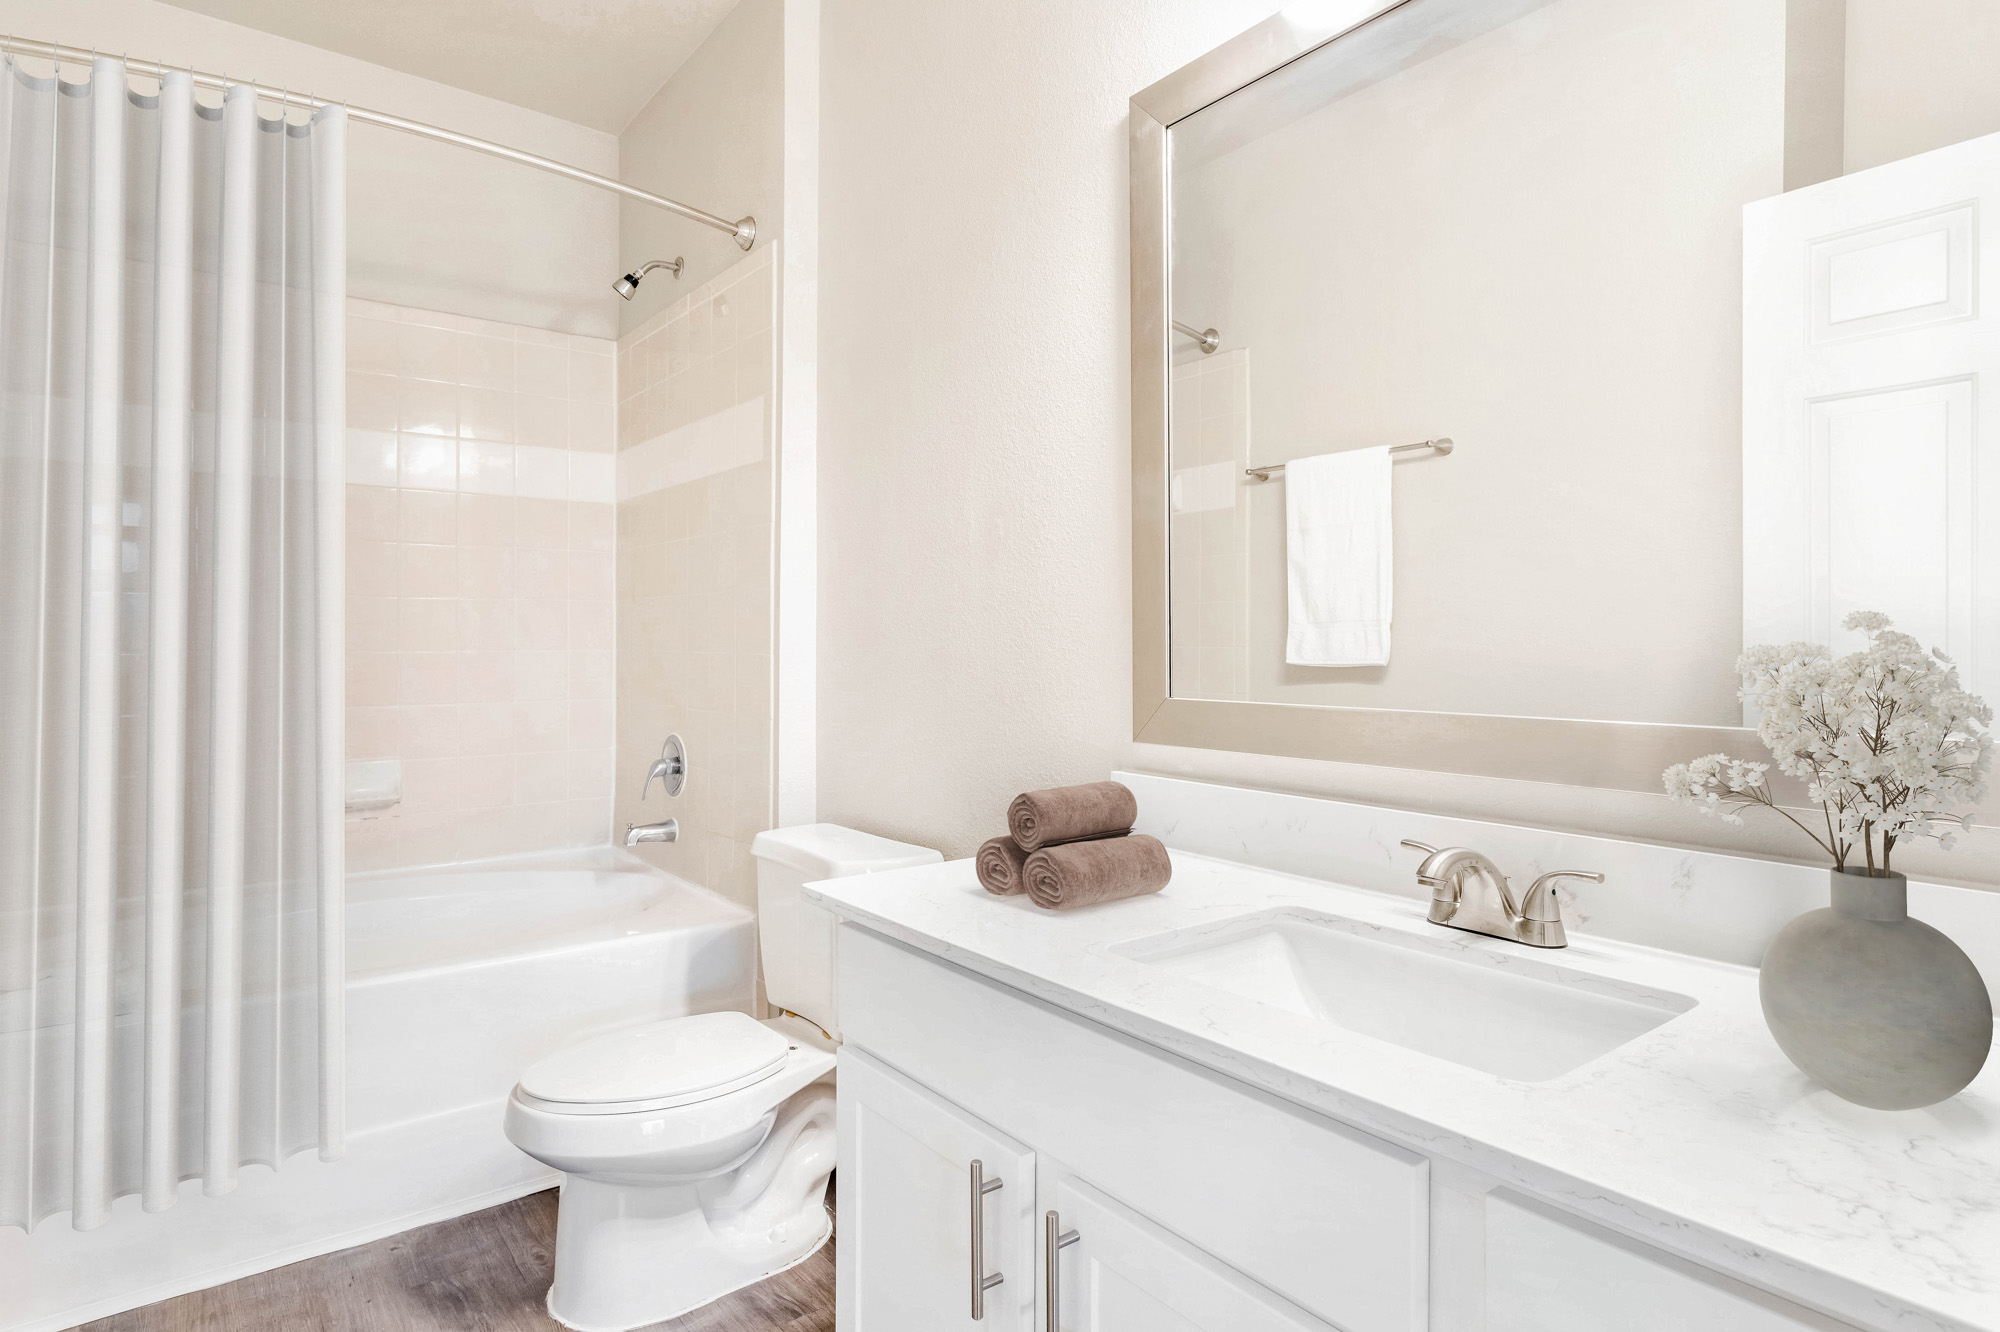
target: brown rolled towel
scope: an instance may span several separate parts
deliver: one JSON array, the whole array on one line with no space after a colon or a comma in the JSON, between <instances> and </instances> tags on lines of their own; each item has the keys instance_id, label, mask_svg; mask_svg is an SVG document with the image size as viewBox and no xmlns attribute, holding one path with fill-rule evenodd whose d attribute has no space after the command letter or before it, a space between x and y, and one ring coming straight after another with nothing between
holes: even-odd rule
<instances>
[{"instance_id":1,"label":"brown rolled towel","mask_svg":"<svg viewBox=\"0 0 2000 1332\"><path fill-rule=\"evenodd\" d=\"M976 871L980 884L990 893L1003 896L1017 895L1027 891L1022 871L1026 855L1010 836L1001 836L989 840L980 847L975 858Z\"/></svg>"},{"instance_id":2,"label":"brown rolled towel","mask_svg":"<svg viewBox=\"0 0 2000 1332\"><path fill-rule=\"evenodd\" d=\"M1121 838L1072 842L1041 849L1028 855L1023 872L1028 894L1038 907L1062 910L1157 892L1170 881L1172 869L1168 851L1158 839L1141 834Z\"/></svg>"},{"instance_id":3,"label":"brown rolled towel","mask_svg":"<svg viewBox=\"0 0 2000 1332\"><path fill-rule=\"evenodd\" d=\"M1008 809L1008 824L1014 840L1024 852L1032 853L1044 847L1084 839L1112 836L1129 831L1138 815L1135 795L1115 780L1094 783L1027 792L1017 796Z\"/></svg>"}]
</instances>

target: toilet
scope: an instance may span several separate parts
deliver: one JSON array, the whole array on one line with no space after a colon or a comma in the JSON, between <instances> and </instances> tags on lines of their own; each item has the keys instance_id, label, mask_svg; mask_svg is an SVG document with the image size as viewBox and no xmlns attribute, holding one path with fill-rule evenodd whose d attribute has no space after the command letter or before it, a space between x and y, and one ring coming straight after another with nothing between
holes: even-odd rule
<instances>
[{"instance_id":1,"label":"toilet","mask_svg":"<svg viewBox=\"0 0 2000 1332\"><path fill-rule=\"evenodd\" d=\"M807 1259L832 1234L823 1194L835 1161L834 1072L839 1033L835 994L835 921L801 894L807 882L938 862L940 853L828 823L766 831L756 836L760 952L768 1001L784 1015L763 1022L737 1012L705 1013L634 1026L582 1039L528 1067L509 1097L504 1131L520 1150L565 1174L559 1208L554 1281L546 1298L550 1316L578 1332L617 1332L677 1316Z\"/></svg>"}]
</instances>

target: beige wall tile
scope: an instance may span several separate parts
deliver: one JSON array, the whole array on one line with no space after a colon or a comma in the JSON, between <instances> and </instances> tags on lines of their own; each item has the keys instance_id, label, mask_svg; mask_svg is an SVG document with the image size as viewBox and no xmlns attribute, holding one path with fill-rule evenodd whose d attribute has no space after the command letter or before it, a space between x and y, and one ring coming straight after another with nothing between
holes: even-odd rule
<instances>
[{"instance_id":1,"label":"beige wall tile","mask_svg":"<svg viewBox=\"0 0 2000 1332\"><path fill-rule=\"evenodd\" d=\"M346 622L347 647L351 651L360 652L393 650L398 646L397 631L398 599L386 596L350 597L347 607Z\"/></svg>"},{"instance_id":2,"label":"beige wall tile","mask_svg":"<svg viewBox=\"0 0 2000 1332\"><path fill-rule=\"evenodd\" d=\"M349 596L393 596L397 594L398 546L392 541L364 541L350 540L347 550L346 571Z\"/></svg>"},{"instance_id":3,"label":"beige wall tile","mask_svg":"<svg viewBox=\"0 0 2000 1332\"><path fill-rule=\"evenodd\" d=\"M399 383L397 428L403 433L416 432L451 437L456 437L458 422L457 388L450 383L408 378L400 378Z\"/></svg>"},{"instance_id":4,"label":"beige wall tile","mask_svg":"<svg viewBox=\"0 0 2000 1332\"><path fill-rule=\"evenodd\" d=\"M400 702L399 689L400 654L392 652L359 652L350 650L348 654L346 696L348 708L361 709L392 706Z\"/></svg>"},{"instance_id":5,"label":"beige wall tile","mask_svg":"<svg viewBox=\"0 0 2000 1332\"><path fill-rule=\"evenodd\" d=\"M453 330L405 322L398 325L397 365L395 371L399 376L446 382L456 382L460 344L465 336Z\"/></svg>"},{"instance_id":6,"label":"beige wall tile","mask_svg":"<svg viewBox=\"0 0 2000 1332\"><path fill-rule=\"evenodd\" d=\"M572 636L569 601L563 597L521 598L515 600L515 644L518 648L532 650L557 650L567 647Z\"/></svg>"},{"instance_id":7,"label":"beige wall tile","mask_svg":"<svg viewBox=\"0 0 2000 1332\"><path fill-rule=\"evenodd\" d=\"M474 387L460 387L458 391L458 414L459 432L462 438L505 443L514 443L514 395L511 391Z\"/></svg>"},{"instance_id":8,"label":"beige wall tile","mask_svg":"<svg viewBox=\"0 0 2000 1332\"><path fill-rule=\"evenodd\" d=\"M406 489L425 489L450 492L458 489L457 440L442 435L406 432L399 435L399 485Z\"/></svg>"},{"instance_id":9,"label":"beige wall tile","mask_svg":"<svg viewBox=\"0 0 2000 1332\"><path fill-rule=\"evenodd\" d=\"M398 502L398 539L406 543L457 544L457 496L449 492L422 490L401 490Z\"/></svg>"},{"instance_id":10,"label":"beige wall tile","mask_svg":"<svg viewBox=\"0 0 2000 1332\"><path fill-rule=\"evenodd\" d=\"M519 597L561 598L568 596L569 552L560 549L514 548L507 551L507 575L509 588Z\"/></svg>"},{"instance_id":11,"label":"beige wall tile","mask_svg":"<svg viewBox=\"0 0 2000 1332\"><path fill-rule=\"evenodd\" d=\"M509 598L457 598L450 603L456 610L460 646L469 650L500 650L516 647L515 616L516 601Z\"/></svg>"},{"instance_id":12,"label":"beige wall tile","mask_svg":"<svg viewBox=\"0 0 2000 1332\"><path fill-rule=\"evenodd\" d=\"M458 510L458 540L462 546L504 546L511 543L515 529L515 501L512 497L480 494L461 494L457 496Z\"/></svg>"},{"instance_id":13,"label":"beige wall tile","mask_svg":"<svg viewBox=\"0 0 2000 1332\"><path fill-rule=\"evenodd\" d=\"M382 374L396 374L399 364L397 353L397 322L351 316L347 320L347 366L350 372Z\"/></svg>"},{"instance_id":14,"label":"beige wall tile","mask_svg":"<svg viewBox=\"0 0 2000 1332\"><path fill-rule=\"evenodd\" d=\"M512 391L514 387L514 344L511 338L469 336L460 343L457 379L461 384L484 388Z\"/></svg>"},{"instance_id":15,"label":"beige wall tile","mask_svg":"<svg viewBox=\"0 0 2000 1332\"><path fill-rule=\"evenodd\" d=\"M517 393L515 397L515 443L563 450L568 447L568 403L564 397Z\"/></svg>"},{"instance_id":16,"label":"beige wall tile","mask_svg":"<svg viewBox=\"0 0 2000 1332\"><path fill-rule=\"evenodd\" d=\"M517 342L515 360L515 390L522 393L565 398L569 388L569 354L566 348Z\"/></svg>"},{"instance_id":17,"label":"beige wall tile","mask_svg":"<svg viewBox=\"0 0 2000 1332\"><path fill-rule=\"evenodd\" d=\"M616 544L616 506L607 503L572 502L569 508L569 548L574 551L610 552Z\"/></svg>"},{"instance_id":18,"label":"beige wall tile","mask_svg":"<svg viewBox=\"0 0 2000 1332\"><path fill-rule=\"evenodd\" d=\"M347 383L347 424L349 428L367 430L397 430L399 394L399 381L391 376L350 371Z\"/></svg>"},{"instance_id":19,"label":"beige wall tile","mask_svg":"<svg viewBox=\"0 0 2000 1332\"><path fill-rule=\"evenodd\" d=\"M449 597L459 595L458 563L459 551L456 545L403 543L397 546L397 573L399 594L407 597L422 598Z\"/></svg>"},{"instance_id":20,"label":"beige wall tile","mask_svg":"<svg viewBox=\"0 0 2000 1332\"><path fill-rule=\"evenodd\" d=\"M459 609L464 603L456 597L421 598L405 597L394 602L399 607L396 647L405 651L452 651L466 646Z\"/></svg>"},{"instance_id":21,"label":"beige wall tile","mask_svg":"<svg viewBox=\"0 0 2000 1332\"><path fill-rule=\"evenodd\" d=\"M347 522L347 538L350 543L365 541L394 541L397 535L398 493L393 487L350 484L347 488L346 518Z\"/></svg>"},{"instance_id":22,"label":"beige wall tile","mask_svg":"<svg viewBox=\"0 0 2000 1332\"><path fill-rule=\"evenodd\" d=\"M515 442L609 453L615 442L613 344L387 306L357 305L350 318L348 543L349 755L404 760L405 799L400 806L348 822L349 864L357 869L413 865L605 841L609 831L613 767L614 505L516 497ZM572 545L584 562L572 569Z\"/></svg>"}]
</instances>

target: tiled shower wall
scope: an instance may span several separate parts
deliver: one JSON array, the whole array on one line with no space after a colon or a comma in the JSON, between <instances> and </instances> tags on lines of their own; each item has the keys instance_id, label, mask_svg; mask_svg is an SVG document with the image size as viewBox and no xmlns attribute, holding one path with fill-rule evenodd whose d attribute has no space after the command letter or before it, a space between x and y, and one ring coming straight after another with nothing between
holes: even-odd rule
<instances>
[{"instance_id":1,"label":"tiled shower wall","mask_svg":"<svg viewBox=\"0 0 2000 1332\"><path fill-rule=\"evenodd\" d=\"M352 299L348 313L348 757L402 762L401 804L348 819L348 863L353 870L420 865L604 842L611 822L614 590L614 343Z\"/></svg>"},{"instance_id":2,"label":"tiled shower wall","mask_svg":"<svg viewBox=\"0 0 2000 1332\"><path fill-rule=\"evenodd\" d=\"M774 489L773 250L762 248L619 340L617 743L616 827L675 816L681 824L677 843L640 847L648 860L754 908L755 876L748 846L756 833L772 825L772 560ZM689 752L688 784L679 798L665 798L657 785L642 804L639 781L671 731L682 735Z\"/></svg>"}]
</instances>

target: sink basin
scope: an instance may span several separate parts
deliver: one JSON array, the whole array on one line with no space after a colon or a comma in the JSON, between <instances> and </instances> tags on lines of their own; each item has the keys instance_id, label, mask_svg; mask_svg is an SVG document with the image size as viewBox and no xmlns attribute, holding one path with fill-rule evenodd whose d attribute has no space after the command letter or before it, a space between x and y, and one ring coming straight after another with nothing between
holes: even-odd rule
<instances>
[{"instance_id":1,"label":"sink basin","mask_svg":"<svg viewBox=\"0 0 2000 1332\"><path fill-rule=\"evenodd\" d=\"M1573 969L1524 949L1494 950L1439 938L1291 907L1238 918L1231 922L1116 944L1106 950L1193 982L1500 1077L1530 1082L1555 1078L1609 1052L1696 1006L1691 998Z\"/></svg>"}]
</instances>

